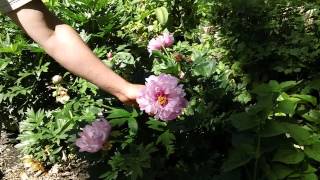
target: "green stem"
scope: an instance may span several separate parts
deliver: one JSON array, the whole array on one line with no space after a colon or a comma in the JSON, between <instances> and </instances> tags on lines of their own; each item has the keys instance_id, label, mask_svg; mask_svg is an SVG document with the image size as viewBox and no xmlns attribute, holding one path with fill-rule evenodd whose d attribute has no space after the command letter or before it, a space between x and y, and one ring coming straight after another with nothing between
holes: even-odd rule
<instances>
[{"instance_id":1,"label":"green stem","mask_svg":"<svg viewBox=\"0 0 320 180\"><path fill-rule=\"evenodd\" d=\"M249 180L252 180L252 178L250 174L250 172L247 166L248 165L243 166L245 167L245 171L246 175L251 179Z\"/></svg>"},{"instance_id":2,"label":"green stem","mask_svg":"<svg viewBox=\"0 0 320 180\"><path fill-rule=\"evenodd\" d=\"M162 46L163 49L166 55L171 58L170 54L168 52L164 46Z\"/></svg>"},{"instance_id":3,"label":"green stem","mask_svg":"<svg viewBox=\"0 0 320 180\"><path fill-rule=\"evenodd\" d=\"M96 6L99 0L95 0L93 5L92 12L95 12L96 8Z\"/></svg>"},{"instance_id":4,"label":"green stem","mask_svg":"<svg viewBox=\"0 0 320 180\"><path fill-rule=\"evenodd\" d=\"M4 120L1 114L0 117L1 118L0 121L0 140L1 138L2 125L2 123L3 125L2 120Z\"/></svg>"},{"instance_id":5,"label":"green stem","mask_svg":"<svg viewBox=\"0 0 320 180\"><path fill-rule=\"evenodd\" d=\"M260 130L260 125L259 123L258 135L258 139L256 151L255 155L255 159L254 170L253 180L257 180L258 171L258 167L260 152L261 141Z\"/></svg>"}]
</instances>

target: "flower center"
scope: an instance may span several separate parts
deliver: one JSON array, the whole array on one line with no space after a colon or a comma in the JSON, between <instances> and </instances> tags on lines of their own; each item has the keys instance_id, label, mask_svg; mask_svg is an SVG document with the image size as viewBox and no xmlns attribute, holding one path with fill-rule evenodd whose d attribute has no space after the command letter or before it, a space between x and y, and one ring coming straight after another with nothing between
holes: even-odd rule
<instances>
[{"instance_id":1,"label":"flower center","mask_svg":"<svg viewBox=\"0 0 320 180\"><path fill-rule=\"evenodd\" d=\"M163 106L167 104L168 102L168 101L167 97L163 95L159 95L157 98L157 100L159 103L159 104Z\"/></svg>"}]
</instances>

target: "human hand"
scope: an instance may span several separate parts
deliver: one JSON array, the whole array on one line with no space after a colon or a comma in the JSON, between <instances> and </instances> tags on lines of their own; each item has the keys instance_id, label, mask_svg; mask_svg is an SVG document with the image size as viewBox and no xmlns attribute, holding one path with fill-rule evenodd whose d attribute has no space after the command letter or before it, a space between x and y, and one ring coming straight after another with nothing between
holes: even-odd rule
<instances>
[{"instance_id":1,"label":"human hand","mask_svg":"<svg viewBox=\"0 0 320 180\"><path fill-rule=\"evenodd\" d=\"M122 89L121 93L115 95L120 101L127 105L137 105L136 99L138 96L140 92L145 86L143 85L137 84L133 84L129 83Z\"/></svg>"}]
</instances>

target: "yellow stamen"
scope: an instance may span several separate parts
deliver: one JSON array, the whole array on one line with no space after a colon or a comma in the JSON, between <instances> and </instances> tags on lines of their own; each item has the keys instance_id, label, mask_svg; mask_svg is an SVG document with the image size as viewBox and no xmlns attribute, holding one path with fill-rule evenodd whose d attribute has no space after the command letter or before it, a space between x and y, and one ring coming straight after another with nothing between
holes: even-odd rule
<instances>
[{"instance_id":1,"label":"yellow stamen","mask_svg":"<svg viewBox=\"0 0 320 180\"><path fill-rule=\"evenodd\" d=\"M158 96L157 101L158 101L160 105L166 105L168 101L167 98L168 97L162 96Z\"/></svg>"}]
</instances>

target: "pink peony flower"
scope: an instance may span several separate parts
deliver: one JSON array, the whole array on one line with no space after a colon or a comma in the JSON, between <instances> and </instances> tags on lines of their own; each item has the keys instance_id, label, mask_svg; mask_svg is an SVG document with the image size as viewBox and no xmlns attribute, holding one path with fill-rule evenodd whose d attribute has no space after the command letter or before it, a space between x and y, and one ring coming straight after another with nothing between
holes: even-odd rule
<instances>
[{"instance_id":1,"label":"pink peony flower","mask_svg":"<svg viewBox=\"0 0 320 180\"><path fill-rule=\"evenodd\" d=\"M151 55L152 51L158 50L161 50L163 47L163 43L162 38L159 37L151 39L148 45L148 51Z\"/></svg>"},{"instance_id":2,"label":"pink peony flower","mask_svg":"<svg viewBox=\"0 0 320 180\"><path fill-rule=\"evenodd\" d=\"M112 52L108 52L107 55L108 60L112 59L113 55Z\"/></svg>"},{"instance_id":3,"label":"pink peony flower","mask_svg":"<svg viewBox=\"0 0 320 180\"><path fill-rule=\"evenodd\" d=\"M78 134L81 136L76 141L76 145L81 149L78 151L82 152L86 151L87 152L94 153L98 151L102 148L109 136L111 131L111 126L108 121L107 121L103 118L101 118L92 123L92 125L86 125L82 132Z\"/></svg>"},{"instance_id":4,"label":"pink peony flower","mask_svg":"<svg viewBox=\"0 0 320 180\"><path fill-rule=\"evenodd\" d=\"M166 32L162 35L157 37L150 40L148 46L148 51L151 55L152 53L152 51L159 50L161 50L163 48L169 47L173 45L174 41L174 39L173 35L167 32Z\"/></svg>"},{"instance_id":5,"label":"pink peony flower","mask_svg":"<svg viewBox=\"0 0 320 180\"><path fill-rule=\"evenodd\" d=\"M155 118L160 119L166 121L173 120L182 113L183 108L185 108L187 104L187 100L185 98L185 92L183 89L183 85L178 85L178 78L166 74L162 74L158 76L153 75L146 79L146 86L141 92L137 99L140 109L144 111L149 114L155 115Z\"/></svg>"},{"instance_id":6,"label":"pink peony flower","mask_svg":"<svg viewBox=\"0 0 320 180\"><path fill-rule=\"evenodd\" d=\"M164 47L168 47L172 46L174 42L174 38L173 35L169 34L171 33L165 32L162 37L164 45Z\"/></svg>"}]
</instances>

